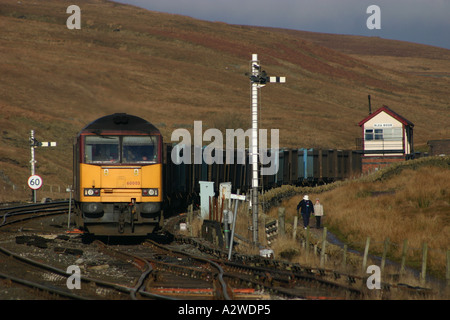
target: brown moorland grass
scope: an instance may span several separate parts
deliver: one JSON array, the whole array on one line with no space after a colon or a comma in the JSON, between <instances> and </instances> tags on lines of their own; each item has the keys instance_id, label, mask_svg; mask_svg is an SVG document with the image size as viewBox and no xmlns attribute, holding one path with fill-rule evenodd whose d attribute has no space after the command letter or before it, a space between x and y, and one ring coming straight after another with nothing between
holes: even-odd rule
<instances>
[{"instance_id":1,"label":"brown moorland grass","mask_svg":"<svg viewBox=\"0 0 450 320\"><path fill-rule=\"evenodd\" d=\"M367 94L371 94L374 109L385 104L415 123L414 142L426 147L426 140L448 138L448 99L450 50L378 38L329 35L201 21L187 17L150 11L109 1L81 0L77 2L82 11L82 30L68 30L65 25L67 17L66 8L73 3L67 0L2 0L0 4L0 146L0 192L13 185L24 185L29 174L29 131L33 128L39 141L58 141L58 147L53 150L37 150L38 169L46 184L71 185L72 167L66 156L72 153L72 139L81 128L98 117L115 112L126 112L140 116L159 126L167 143L173 130L180 127L191 129L195 120L202 120L205 128L216 126L219 118L233 120L221 122L222 126L247 129L250 125L249 79L244 74L248 72L251 53L258 53L264 69L271 75L284 75L288 79L285 85L267 85L262 91L261 128L279 128L281 147L354 148L354 141L361 133L357 123L367 115Z\"/></svg>"},{"instance_id":2,"label":"brown moorland grass","mask_svg":"<svg viewBox=\"0 0 450 320\"><path fill-rule=\"evenodd\" d=\"M296 206L304 193L308 193L311 199L319 198L324 206L325 216L323 220L325 226L345 243L358 250L363 251L367 236L371 238L371 244L370 253L381 256L385 239L389 237L390 245L387 257L396 261L400 261L403 241L407 239L409 248L407 258L408 265L420 269L423 242L428 244L428 272L441 278L445 278L446 266L446 252L450 246L450 170L448 158L423 159L406 162L393 168L382 170L374 175L351 181L339 183L334 187L330 186L305 189L297 188L297 195L282 201L280 205L286 208L286 220L291 224L296 213ZM277 208L272 208L267 215L277 218ZM436 160L439 166L433 165Z\"/></svg>"}]
</instances>

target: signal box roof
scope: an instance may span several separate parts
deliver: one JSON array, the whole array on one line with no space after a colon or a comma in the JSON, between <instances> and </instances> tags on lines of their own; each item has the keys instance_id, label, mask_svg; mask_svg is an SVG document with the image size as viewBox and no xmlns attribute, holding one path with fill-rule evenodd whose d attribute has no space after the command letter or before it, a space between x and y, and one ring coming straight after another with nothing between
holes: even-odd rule
<instances>
[{"instance_id":1,"label":"signal box roof","mask_svg":"<svg viewBox=\"0 0 450 320\"><path fill-rule=\"evenodd\" d=\"M384 105L384 106L380 108L373 113L371 114L367 117L359 122L358 125L361 126L368 121L380 113L384 111L385 112L394 118L402 123L406 126L409 126L414 127L414 124L410 121L405 118L392 110L388 106Z\"/></svg>"}]
</instances>

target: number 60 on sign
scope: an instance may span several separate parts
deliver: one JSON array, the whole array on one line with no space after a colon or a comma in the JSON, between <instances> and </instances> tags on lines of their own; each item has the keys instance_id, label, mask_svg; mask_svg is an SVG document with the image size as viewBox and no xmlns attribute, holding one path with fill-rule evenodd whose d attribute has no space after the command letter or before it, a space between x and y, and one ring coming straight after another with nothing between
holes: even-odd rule
<instances>
[{"instance_id":1,"label":"number 60 on sign","mask_svg":"<svg viewBox=\"0 0 450 320\"><path fill-rule=\"evenodd\" d=\"M43 182L41 177L38 175L33 175L28 178L28 185L30 189L36 190L42 187Z\"/></svg>"}]
</instances>

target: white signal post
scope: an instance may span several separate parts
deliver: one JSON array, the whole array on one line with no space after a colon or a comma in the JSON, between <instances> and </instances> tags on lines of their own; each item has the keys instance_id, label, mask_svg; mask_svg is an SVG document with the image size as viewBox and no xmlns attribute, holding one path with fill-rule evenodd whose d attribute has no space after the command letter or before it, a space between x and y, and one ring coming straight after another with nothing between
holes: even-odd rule
<instances>
[{"instance_id":1,"label":"white signal post","mask_svg":"<svg viewBox=\"0 0 450 320\"><path fill-rule=\"evenodd\" d=\"M36 164L35 155L35 150L33 150L37 147L56 147L56 142L40 142L35 139L34 134L34 130L31 130L30 136L31 158L30 162L31 164L31 175L28 180L28 184L29 186L32 190L32 194L33 202L36 203L36 190L42 187L43 182L41 177L35 174L35 162Z\"/></svg>"},{"instance_id":2,"label":"white signal post","mask_svg":"<svg viewBox=\"0 0 450 320\"><path fill-rule=\"evenodd\" d=\"M258 244L258 190L259 186L258 155L258 89L264 87L267 82L286 83L286 77L268 77L265 71L261 71L261 66L259 62L257 54L252 54L251 69L251 74L250 78L251 82L251 98L252 120L251 156L252 166L252 200L253 232L253 240L254 244Z\"/></svg>"}]
</instances>

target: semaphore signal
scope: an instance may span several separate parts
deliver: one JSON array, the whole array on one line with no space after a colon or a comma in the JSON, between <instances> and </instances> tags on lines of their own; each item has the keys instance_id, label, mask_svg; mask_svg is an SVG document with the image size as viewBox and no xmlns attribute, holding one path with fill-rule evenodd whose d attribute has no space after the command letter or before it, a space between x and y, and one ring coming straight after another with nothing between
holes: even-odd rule
<instances>
[{"instance_id":1,"label":"semaphore signal","mask_svg":"<svg viewBox=\"0 0 450 320\"><path fill-rule=\"evenodd\" d=\"M286 77L269 77L266 72L267 71L262 70L257 54L252 54L251 69L250 79L251 83L251 99L252 121L251 152L250 152L252 164L252 205L251 203L253 220L253 241L256 245L258 242L258 179L259 179L258 162L258 90L266 85L266 83L286 83Z\"/></svg>"}]
</instances>

